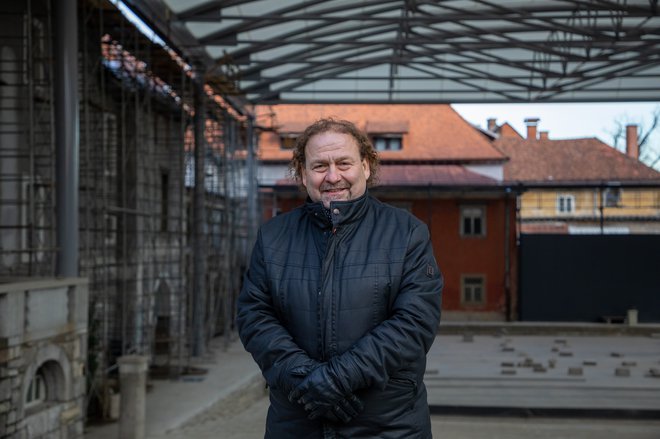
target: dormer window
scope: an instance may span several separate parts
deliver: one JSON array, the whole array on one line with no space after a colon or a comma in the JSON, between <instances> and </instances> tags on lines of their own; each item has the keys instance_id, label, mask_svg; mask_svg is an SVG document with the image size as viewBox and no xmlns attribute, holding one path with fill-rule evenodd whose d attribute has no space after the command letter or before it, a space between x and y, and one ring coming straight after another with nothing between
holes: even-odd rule
<instances>
[{"instance_id":1,"label":"dormer window","mask_svg":"<svg viewBox=\"0 0 660 439\"><path fill-rule=\"evenodd\" d=\"M377 151L397 151L402 149L402 134L379 134L372 136L372 141Z\"/></svg>"},{"instance_id":2,"label":"dormer window","mask_svg":"<svg viewBox=\"0 0 660 439\"><path fill-rule=\"evenodd\" d=\"M296 142L299 136L299 133L280 133L280 148L283 150L292 150L295 148Z\"/></svg>"}]
</instances>

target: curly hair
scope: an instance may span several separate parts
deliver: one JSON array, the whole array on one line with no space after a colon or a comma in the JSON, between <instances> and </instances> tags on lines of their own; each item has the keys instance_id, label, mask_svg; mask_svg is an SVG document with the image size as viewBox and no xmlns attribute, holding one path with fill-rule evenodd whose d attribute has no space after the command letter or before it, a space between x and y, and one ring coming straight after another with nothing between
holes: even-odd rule
<instances>
[{"instance_id":1,"label":"curly hair","mask_svg":"<svg viewBox=\"0 0 660 439\"><path fill-rule=\"evenodd\" d=\"M366 134L356 127L355 124L349 121L329 117L320 119L315 122L306 128L304 132L297 138L292 159L289 166L289 172L294 179L301 182L306 160L305 153L306 146L310 138L315 135L327 132L333 132L347 134L354 138L358 146L361 159L366 159L370 169L370 175L367 181L367 186L371 187L378 181L379 161L377 152Z\"/></svg>"}]
</instances>

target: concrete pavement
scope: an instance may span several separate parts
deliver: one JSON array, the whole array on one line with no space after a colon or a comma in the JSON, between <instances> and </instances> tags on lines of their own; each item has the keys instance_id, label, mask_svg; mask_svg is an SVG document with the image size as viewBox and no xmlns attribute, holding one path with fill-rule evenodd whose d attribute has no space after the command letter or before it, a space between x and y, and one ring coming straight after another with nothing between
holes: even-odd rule
<instances>
[{"instance_id":1,"label":"concrete pavement","mask_svg":"<svg viewBox=\"0 0 660 439\"><path fill-rule=\"evenodd\" d=\"M195 361L190 365L207 372L203 374L184 376L176 380L161 379L151 380L146 400L146 432L147 438L159 437L184 425L192 423L198 418L206 416L209 412L228 412L242 409L263 397L266 393L264 381L253 359L243 348L240 341L234 340L225 351L222 338L211 341L209 352L202 358ZM118 422L108 424L87 426L84 437L91 439L118 439Z\"/></svg>"},{"instance_id":2,"label":"concrete pavement","mask_svg":"<svg viewBox=\"0 0 660 439\"><path fill-rule=\"evenodd\" d=\"M637 335L601 334L595 331L564 334L555 327L555 335L523 335L519 332L510 335L500 329L490 334L477 324L443 335L442 328L429 354L425 380L429 389L429 401L435 414L508 414L618 417L624 419L647 419L655 429L650 431L660 434L660 378L653 373L660 368L660 326L649 327ZM262 436L267 402L263 380L250 355L245 352L239 341L234 341L225 352L222 348L222 340L214 340L209 355L192 365L206 370L206 374L174 380L152 380L150 390L147 394L147 438L197 438L214 437L235 439ZM114 439L118 437L117 422L109 425L87 427L85 437L95 439ZM632 420L631 431L641 425ZM434 426L441 419L434 415Z\"/></svg>"},{"instance_id":3,"label":"concrete pavement","mask_svg":"<svg viewBox=\"0 0 660 439\"><path fill-rule=\"evenodd\" d=\"M646 336L579 335L559 336L514 335L439 335L429 354L425 381L429 390L429 402L436 413L498 413L557 414L574 415L660 418L660 337Z\"/></svg>"}]
</instances>

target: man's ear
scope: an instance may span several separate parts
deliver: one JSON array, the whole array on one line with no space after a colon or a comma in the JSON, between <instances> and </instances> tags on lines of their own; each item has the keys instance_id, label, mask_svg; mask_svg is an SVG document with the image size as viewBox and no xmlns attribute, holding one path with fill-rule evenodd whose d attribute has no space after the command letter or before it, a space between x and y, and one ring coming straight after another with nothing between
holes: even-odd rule
<instances>
[{"instance_id":1,"label":"man's ear","mask_svg":"<svg viewBox=\"0 0 660 439\"><path fill-rule=\"evenodd\" d=\"M366 180L368 180L371 174L370 167L369 163L366 158L362 160L362 164L364 171L364 175L365 173Z\"/></svg>"},{"instance_id":2,"label":"man's ear","mask_svg":"<svg viewBox=\"0 0 660 439\"><path fill-rule=\"evenodd\" d=\"M306 176L305 169L301 169L299 172L300 176L301 176L302 184L305 188L306 186L306 182L307 180Z\"/></svg>"}]
</instances>

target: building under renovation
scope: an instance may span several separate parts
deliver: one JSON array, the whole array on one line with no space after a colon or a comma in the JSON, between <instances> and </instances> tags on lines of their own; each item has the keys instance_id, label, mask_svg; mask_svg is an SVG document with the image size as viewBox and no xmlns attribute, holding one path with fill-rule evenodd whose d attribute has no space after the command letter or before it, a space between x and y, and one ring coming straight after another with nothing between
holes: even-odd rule
<instances>
[{"instance_id":1,"label":"building under renovation","mask_svg":"<svg viewBox=\"0 0 660 439\"><path fill-rule=\"evenodd\" d=\"M152 372L174 376L186 373L191 355L201 355L210 337L230 333L235 298L246 256L246 241L251 231L247 198L253 142L249 118L211 87L173 50L149 39L109 1L81 1L73 11L62 11L62 4L46 0L3 2L0 11L0 265L0 428L2 437L80 437L84 419L109 417L116 389L116 359L132 353L149 357ZM76 158L62 145L60 135L78 136L79 148ZM78 102L58 103L65 87L78 87ZM56 126L75 120L74 111L80 122L64 135ZM77 219L78 228L67 230L67 218ZM68 58L74 57L69 66L58 65ZM61 264L72 260L73 270ZM78 186L73 194L65 189Z\"/></svg>"}]
</instances>

